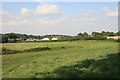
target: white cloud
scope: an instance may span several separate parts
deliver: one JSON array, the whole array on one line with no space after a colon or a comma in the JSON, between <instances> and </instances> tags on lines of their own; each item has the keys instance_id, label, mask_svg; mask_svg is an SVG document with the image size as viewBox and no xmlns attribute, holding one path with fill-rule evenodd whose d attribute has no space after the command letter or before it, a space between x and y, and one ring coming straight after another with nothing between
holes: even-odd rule
<instances>
[{"instance_id":1,"label":"white cloud","mask_svg":"<svg viewBox=\"0 0 120 80\"><path fill-rule=\"evenodd\" d=\"M94 11L92 10L88 11L87 13L79 14L75 15L73 18L71 23L76 26L78 25L79 26L89 27L94 26L97 20L97 17L93 16L94 15ZM92 12L93 15L91 15Z\"/></svg>"},{"instance_id":2,"label":"white cloud","mask_svg":"<svg viewBox=\"0 0 120 80\"><path fill-rule=\"evenodd\" d=\"M42 25L46 25L50 26L53 25L51 26L55 25L60 24L64 21L65 21L63 17L59 18L61 19L53 19L55 20L49 19L41 19L37 20L37 24L38 23Z\"/></svg>"},{"instance_id":3,"label":"white cloud","mask_svg":"<svg viewBox=\"0 0 120 80\"><path fill-rule=\"evenodd\" d=\"M10 13L6 11L0 11L0 15L10 15Z\"/></svg>"},{"instance_id":4,"label":"white cloud","mask_svg":"<svg viewBox=\"0 0 120 80\"><path fill-rule=\"evenodd\" d=\"M1 11L0 13L2 16L2 22L3 26L17 26L25 24L28 24L28 20L26 20L22 17L19 15L15 15L10 13L6 11Z\"/></svg>"},{"instance_id":5,"label":"white cloud","mask_svg":"<svg viewBox=\"0 0 120 80\"><path fill-rule=\"evenodd\" d=\"M60 15L64 13L61 11L60 10L56 5L44 4L40 4L42 5L38 5L36 9L32 10L27 10L29 9L23 8L21 10L21 14L24 15L28 16L33 15Z\"/></svg>"},{"instance_id":6,"label":"white cloud","mask_svg":"<svg viewBox=\"0 0 120 80\"><path fill-rule=\"evenodd\" d=\"M61 13L58 7L55 5L44 4L41 6L37 6L36 11L35 9L35 13L39 15L39 14L42 15L40 14L45 15L56 14L60 14Z\"/></svg>"},{"instance_id":7,"label":"white cloud","mask_svg":"<svg viewBox=\"0 0 120 80\"><path fill-rule=\"evenodd\" d=\"M111 11L107 8L109 7L104 7L103 10L105 12L106 16L118 16L118 8L117 6L116 11Z\"/></svg>"},{"instance_id":8,"label":"white cloud","mask_svg":"<svg viewBox=\"0 0 120 80\"><path fill-rule=\"evenodd\" d=\"M0 11L0 15L2 15L2 21L5 22L9 21L10 20L15 20L13 21L21 20L23 18L19 15L15 15L9 12L5 11Z\"/></svg>"},{"instance_id":9,"label":"white cloud","mask_svg":"<svg viewBox=\"0 0 120 80\"><path fill-rule=\"evenodd\" d=\"M26 16L30 16L31 12L27 9L26 8L22 8L21 10L21 14Z\"/></svg>"},{"instance_id":10,"label":"white cloud","mask_svg":"<svg viewBox=\"0 0 120 80\"><path fill-rule=\"evenodd\" d=\"M81 13L68 17L70 16L61 15L57 16L57 17L53 15L56 15L64 13L62 12L61 12L59 8L55 5L46 4L42 4L42 5L37 6L37 8L33 10L30 10L26 8L22 8L21 10L21 14L15 15L11 13L4 11L2 11L2 15L3 19L2 23L3 23L4 32L14 31L19 32L33 33L42 34L47 34L52 33L52 34L56 33L61 34L70 34L74 35L78 33L79 32L86 32L84 31L90 32L98 30L98 31L105 30L116 30L117 23L116 23L117 18L115 17L106 17L109 16L117 16L116 12L117 10L115 12L111 11L106 7L103 8L104 12L105 10L106 15L101 17L101 15L98 15L95 11L91 10L85 13ZM23 17L25 16L31 16L29 17ZM53 16L46 16L47 15L51 15ZM110 27L110 26L114 26L115 27ZM45 16L43 16L44 14Z\"/></svg>"},{"instance_id":11,"label":"white cloud","mask_svg":"<svg viewBox=\"0 0 120 80\"><path fill-rule=\"evenodd\" d=\"M13 26L17 27L18 26L31 25L34 23L27 20L24 19L24 20L21 21L20 19L20 21L10 20L7 22L3 22L3 25L6 26Z\"/></svg>"},{"instance_id":12,"label":"white cloud","mask_svg":"<svg viewBox=\"0 0 120 80\"><path fill-rule=\"evenodd\" d=\"M23 14L23 15L27 13L29 11L25 8L22 8L21 10L21 14Z\"/></svg>"},{"instance_id":13,"label":"white cloud","mask_svg":"<svg viewBox=\"0 0 120 80\"><path fill-rule=\"evenodd\" d=\"M8 21L7 25L12 26L10 25L14 26L13 25L15 26L18 25L16 21Z\"/></svg>"},{"instance_id":14,"label":"white cloud","mask_svg":"<svg viewBox=\"0 0 120 80\"><path fill-rule=\"evenodd\" d=\"M52 19L47 17L46 19L46 17L40 18L38 18L34 20L29 20L33 18L30 17L30 18L25 17L27 18L23 17L25 16L18 15L14 15L8 12L4 11L0 12L2 13L2 18L3 18L2 22L4 27L7 26L17 27L18 26L25 27L25 25L33 26L37 25L36 26L40 25L47 26L51 26L62 23L64 20L64 19L65 18L61 17L57 19ZM27 11L24 7L23 12L23 14L27 12ZM35 17L34 15L33 17Z\"/></svg>"}]
</instances>

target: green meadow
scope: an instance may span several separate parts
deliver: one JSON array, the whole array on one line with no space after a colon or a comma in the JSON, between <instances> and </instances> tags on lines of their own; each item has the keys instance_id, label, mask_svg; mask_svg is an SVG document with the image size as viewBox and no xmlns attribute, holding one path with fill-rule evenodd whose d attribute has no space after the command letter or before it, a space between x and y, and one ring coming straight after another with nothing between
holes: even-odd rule
<instances>
[{"instance_id":1,"label":"green meadow","mask_svg":"<svg viewBox=\"0 0 120 80\"><path fill-rule=\"evenodd\" d=\"M33 52L26 52L14 54L2 55L2 77L5 78L108 78L106 77L113 78L117 78L119 77L118 72L118 48L118 42L108 41L70 41L68 42L41 42L36 43L32 42L26 43L6 43L2 44L2 46L8 49L15 50L23 51L24 50L40 47L48 47L52 50Z\"/></svg>"}]
</instances>

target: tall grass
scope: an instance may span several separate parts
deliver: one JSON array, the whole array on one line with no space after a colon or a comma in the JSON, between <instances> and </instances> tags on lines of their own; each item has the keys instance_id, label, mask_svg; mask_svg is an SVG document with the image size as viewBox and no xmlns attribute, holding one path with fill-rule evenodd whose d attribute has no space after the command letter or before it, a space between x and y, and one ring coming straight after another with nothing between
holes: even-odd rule
<instances>
[{"instance_id":1,"label":"tall grass","mask_svg":"<svg viewBox=\"0 0 120 80\"><path fill-rule=\"evenodd\" d=\"M118 77L114 69L109 69L116 66L118 64L114 63L114 59L118 59L116 58L111 58L113 53L113 56L117 54L118 52L118 44L117 42L107 41L72 41L70 42L60 42L42 43L11 43L3 44L3 46L9 49L14 50L19 50L21 51L34 48L41 47L49 47L51 50L36 52L25 52L21 54L17 54L5 55L2 56L3 61L2 65L3 63L3 78L66 78L73 77L71 78L88 77L92 76L95 77ZM106 55L110 55L111 53L111 57L110 57ZM99 59L101 60L96 61L94 60ZM82 67L80 68L79 68L81 65L82 63ZM70 67L69 69L69 66L73 66L75 67ZM106 76L104 76L104 72ZM108 62L108 64L105 63ZM65 48L60 48L63 47ZM111 65L114 64L116 65Z\"/></svg>"}]
</instances>

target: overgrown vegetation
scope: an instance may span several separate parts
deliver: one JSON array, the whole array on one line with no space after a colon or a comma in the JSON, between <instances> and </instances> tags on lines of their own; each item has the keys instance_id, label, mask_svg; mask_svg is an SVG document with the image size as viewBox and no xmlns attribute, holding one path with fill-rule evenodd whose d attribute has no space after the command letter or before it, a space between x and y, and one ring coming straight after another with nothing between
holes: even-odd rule
<instances>
[{"instance_id":1,"label":"overgrown vegetation","mask_svg":"<svg viewBox=\"0 0 120 80\"><path fill-rule=\"evenodd\" d=\"M34 48L26 50L23 51L25 52L36 52L41 51L52 50L48 47L41 47L39 48Z\"/></svg>"},{"instance_id":2,"label":"overgrown vegetation","mask_svg":"<svg viewBox=\"0 0 120 80\"><path fill-rule=\"evenodd\" d=\"M41 47L29 49L21 51L19 50L14 50L8 49L4 47L2 49L2 54L13 54L17 53L30 52L36 52L41 51L52 50L48 47Z\"/></svg>"},{"instance_id":3,"label":"overgrown vegetation","mask_svg":"<svg viewBox=\"0 0 120 80\"><path fill-rule=\"evenodd\" d=\"M22 51L14 50L8 49L4 47L2 49L2 54L13 54L18 53L22 53Z\"/></svg>"},{"instance_id":4,"label":"overgrown vegetation","mask_svg":"<svg viewBox=\"0 0 120 80\"><path fill-rule=\"evenodd\" d=\"M119 39L117 40L116 41L116 42L120 42L120 39Z\"/></svg>"}]
</instances>

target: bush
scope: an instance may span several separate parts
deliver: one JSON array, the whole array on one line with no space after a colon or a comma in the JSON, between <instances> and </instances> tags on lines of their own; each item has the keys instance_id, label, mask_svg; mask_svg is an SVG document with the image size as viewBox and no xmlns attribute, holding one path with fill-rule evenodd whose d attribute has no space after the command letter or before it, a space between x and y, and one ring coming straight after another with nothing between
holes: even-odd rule
<instances>
[{"instance_id":1,"label":"bush","mask_svg":"<svg viewBox=\"0 0 120 80\"><path fill-rule=\"evenodd\" d=\"M34 52L41 51L52 50L48 47L41 47L43 48L40 47L38 48L34 48L26 50L23 51L26 52Z\"/></svg>"},{"instance_id":2,"label":"bush","mask_svg":"<svg viewBox=\"0 0 120 80\"><path fill-rule=\"evenodd\" d=\"M36 48L34 48L22 51L14 50L8 49L4 47L2 49L2 54L13 54L25 52L34 52L41 51L52 50L48 47Z\"/></svg>"},{"instance_id":3,"label":"bush","mask_svg":"<svg viewBox=\"0 0 120 80\"><path fill-rule=\"evenodd\" d=\"M108 38L104 37L86 37L83 39L88 40L106 40Z\"/></svg>"},{"instance_id":4,"label":"bush","mask_svg":"<svg viewBox=\"0 0 120 80\"><path fill-rule=\"evenodd\" d=\"M10 54L21 53L23 51L20 51L8 49L4 47L2 49L2 54Z\"/></svg>"},{"instance_id":5,"label":"bush","mask_svg":"<svg viewBox=\"0 0 120 80\"><path fill-rule=\"evenodd\" d=\"M120 39L119 39L117 40L116 41L116 42L120 42Z\"/></svg>"}]
</instances>

